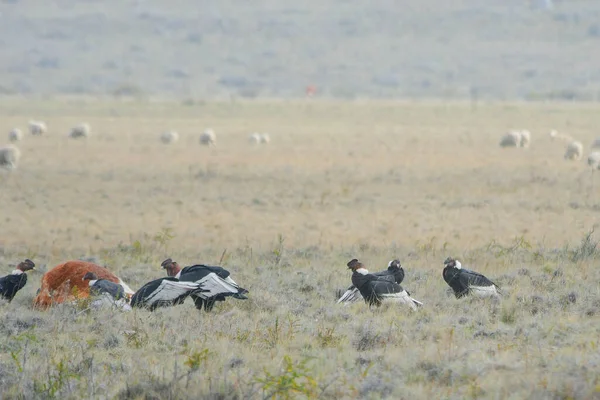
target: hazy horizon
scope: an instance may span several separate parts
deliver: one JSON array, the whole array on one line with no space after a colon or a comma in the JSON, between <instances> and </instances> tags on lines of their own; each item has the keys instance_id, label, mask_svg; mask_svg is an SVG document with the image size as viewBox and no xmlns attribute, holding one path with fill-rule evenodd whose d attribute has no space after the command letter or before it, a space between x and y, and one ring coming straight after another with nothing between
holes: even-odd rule
<instances>
[{"instance_id":1,"label":"hazy horizon","mask_svg":"<svg viewBox=\"0 0 600 400\"><path fill-rule=\"evenodd\" d=\"M600 89L600 56L593 52L600 44L600 2L532 1L511 0L502 2L467 0L451 2L427 0L404 1L401 5L388 1L368 5L358 1L331 0L293 4L267 0L252 4L225 0L217 4L184 0L170 2L148 1L84 1L63 0L34 4L28 1L5 0L0 7L1 63L0 95L21 94L58 95L62 94L151 96L155 97L216 99L232 97L259 98L292 98L304 96L307 85L316 85L318 96L328 98L433 98L466 99L471 97L506 100L529 99L597 100Z\"/></svg>"}]
</instances>

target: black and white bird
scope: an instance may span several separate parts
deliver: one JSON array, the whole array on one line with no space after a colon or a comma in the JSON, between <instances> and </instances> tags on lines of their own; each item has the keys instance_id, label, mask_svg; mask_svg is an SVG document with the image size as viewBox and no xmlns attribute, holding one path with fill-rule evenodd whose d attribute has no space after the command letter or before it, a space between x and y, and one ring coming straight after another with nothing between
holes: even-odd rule
<instances>
[{"instance_id":1,"label":"black and white bird","mask_svg":"<svg viewBox=\"0 0 600 400\"><path fill-rule=\"evenodd\" d=\"M106 293L116 300L126 298L125 293L123 286L108 280L104 279L99 279L95 273L91 272L87 272L82 279L87 280L90 287L90 294L97 296Z\"/></svg>"},{"instance_id":2,"label":"black and white bird","mask_svg":"<svg viewBox=\"0 0 600 400\"><path fill-rule=\"evenodd\" d=\"M356 259L354 259L347 263L348 268L353 271L352 278L353 285L357 288L367 304L379 306L384 302L392 302L406 304L414 310L423 305L423 303L412 298L408 292L395 282L390 280L388 276L378 276L374 274L370 274L363 264Z\"/></svg>"},{"instance_id":3,"label":"black and white bird","mask_svg":"<svg viewBox=\"0 0 600 400\"><path fill-rule=\"evenodd\" d=\"M18 264L15 270L13 270L11 274L0 278L0 296L9 302L11 302L17 292L25 286L27 282L27 276L26 272L35 268L35 264L29 259L26 259Z\"/></svg>"},{"instance_id":4,"label":"black and white bird","mask_svg":"<svg viewBox=\"0 0 600 400\"><path fill-rule=\"evenodd\" d=\"M182 304L191 293L201 290L199 284L192 282L182 282L174 277L164 277L149 282L140 288L132 297L130 303L131 307L147 308L152 311L159 307L168 307Z\"/></svg>"},{"instance_id":5,"label":"black and white bird","mask_svg":"<svg viewBox=\"0 0 600 400\"><path fill-rule=\"evenodd\" d=\"M194 282L198 284L201 290L196 291L190 295L194 301L196 308L200 310L211 311L216 301L223 301L230 296L239 299L248 299L245 295L248 291L237 284L230 276L230 272L223 268L218 266L196 265L181 268L178 263L169 258L162 262L161 265L167 272L168 276L177 278L180 282Z\"/></svg>"},{"instance_id":6,"label":"black and white bird","mask_svg":"<svg viewBox=\"0 0 600 400\"><path fill-rule=\"evenodd\" d=\"M395 283L399 284L403 281L405 274L400 262L397 258L388 262L388 269L378 272L372 274ZM363 299L363 298L359 290L352 284L340 297L336 303L353 303Z\"/></svg>"},{"instance_id":7,"label":"black and white bird","mask_svg":"<svg viewBox=\"0 0 600 400\"><path fill-rule=\"evenodd\" d=\"M500 287L483 275L470 270L464 269L459 261L453 258L449 257L444 262L443 277L446 282L452 289L457 299L471 294L480 297L496 297L500 296Z\"/></svg>"},{"instance_id":8,"label":"black and white bird","mask_svg":"<svg viewBox=\"0 0 600 400\"><path fill-rule=\"evenodd\" d=\"M85 281L87 280L90 288L90 294L94 299L90 305L94 308L99 308L105 306L114 306L127 311L131 310L130 306L127 302L127 297L123 286L121 285L105 279L99 279L95 273L91 272L87 272L82 279Z\"/></svg>"}]
</instances>

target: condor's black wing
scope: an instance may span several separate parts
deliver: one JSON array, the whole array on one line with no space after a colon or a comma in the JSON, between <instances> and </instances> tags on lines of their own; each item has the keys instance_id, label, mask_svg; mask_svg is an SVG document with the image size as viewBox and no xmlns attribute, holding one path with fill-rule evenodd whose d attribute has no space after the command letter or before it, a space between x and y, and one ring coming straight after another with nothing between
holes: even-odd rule
<instances>
[{"instance_id":1,"label":"condor's black wing","mask_svg":"<svg viewBox=\"0 0 600 400\"><path fill-rule=\"evenodd\" d=\"M113 282L107 280L101 279L94 283L94 285L90 288L90 292L95 295L99 295L103 293L107 293L113 298L117 300L125 298L125 293L124 288L120 285Z\"/></svg>"},{"instance_id":2,"label":"condor's black wing","mask_svg":"<svg viewBox=\"0 0 600 400\"><path fill-rule=\"evenodd\" d=\"M483 287L492 286L499 287L496 284L483 275L479 273L469 270L465 269L461 269L459 273L459 278L463 284L470 286L474 286Z\"/></svg>"},{"instance_id":3,"label":"condor's black wing","mask_svg":"<svg viewBox=\"0 0 600 400\"><path fill-rule=\"evenodd\" d=\"M21 274L13 274L0 278L0 295L10 302L14 297L18 291L22 289L27 283L27 276L26 272Z\"/></svg>"},{"instance_id":4,"label":"condor's black wing","mask_svg":"<svg viewBox=\"0 0 600 400\"><path fill-rule=\"evenodd\" d=\"M196 266L186 267L180 273L179 280L199 283L205 288L203 293L199 293L198 296L204 299L217 296L219 300L224 300L224 296L232 296L241 299L247 299L244 295L249 291L241 287L230 277L230 272L223 268L217 266L195 265Z\"/></svg>"},{"instance_id":5,"label":"condor's black wing","mask_svg":"<svg viewBox=\"0 0 600 400\"><path fill-rule=\"evenodd\" d=\"M362 299L363 298L359 290L353 285L352 285L341 295L337 302L338 304L341 303L353 303Z\"/></svg>"},{"instance_id":6,"label":"condor's black wing","mask_svg":"<svg viewBox=\"0 0 600 400\"><path fill-rule=\"evenodd\" d=\"M186 297L195 291L199 291L199 284L192 282L181 282L177 279L172 277L166 277L157 279L147 283L132 296L131 303L131 307L144 307L153 310L159 307L165 307L172 306L183 303Z\"/></svg>"},{"instance_id":7,"label":"condor's black wing","mask_svg":"<svg viewBox=\"0 0 600 400\"><path fill-rule=\"evenodd\" d=\"M223 268L218 266L196 265L183 268L179 277L179 281L196 281L200 280L205 277L210 273L214 273L222 279L226 279L230 276L230 272Z\"/></svg>"}]
</instances>

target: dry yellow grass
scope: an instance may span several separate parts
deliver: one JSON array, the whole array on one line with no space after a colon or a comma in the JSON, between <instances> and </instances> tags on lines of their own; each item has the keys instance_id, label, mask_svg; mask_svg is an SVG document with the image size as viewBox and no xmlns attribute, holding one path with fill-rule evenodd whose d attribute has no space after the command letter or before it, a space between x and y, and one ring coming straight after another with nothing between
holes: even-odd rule
<instances>
[{"instance_id":1,"label":"dry yellow grass","mask_svg":"<svg viewBox=\"0 0 600 400\"><path fill-rule=\"evenodd\" d=\"M154 313L81 312L85 305L67 306L45 313L29 310L41 274L32 273L27 287L0 311L2 325L0 381L6 397L143 397L145 393L164 398L261 398L279 390L280 396L340 398L525 398L590 398L598 394L599 252L591 243L581 247L581 239L600 221L599 182L593 187L585 162L563 161L564 144L551 141L547 133L553 128L576 137L587 149L600 127L600 108L582 104L483 104L472 110L469 104L366 102L264 102L191 104L84 101L5 101L0 102L0 126L25 128L29 119L45 120L50 131L43 137L26 136L18 145L23 155L18 170L0 177L0 248L4 265L27 256L43 267L82 256L95 256L135 288L163 273L158 264L168 255L186 265L218 262L224 249L228 249L223 264L250 293L249 301L228 300L211 314L196 313L191 303ZM366 313L366 306L336 307L335 292L350 285L345 263L354 256L374 270L382 270L390 258L400 257L407 272L404 286L426 306L417 313L393 307ZM500 302L453 299L441 277L442 261L452 254L506 288L507 296ZM497 145L502 134L513 127L532 131L530 149L502 149ZM68 139L69 129L82 121L90 123L93 134L89 139ZM288 355L295 372L308 374L294 388L281 368ZM210 126L218 135L215 149L199 145L199 134ZM250 146L247 136L254 131L271 133L270 145ZM161 144L158 135L169 128L179 132L181 140L171 145Z\"/></svg>"}]
</instances>

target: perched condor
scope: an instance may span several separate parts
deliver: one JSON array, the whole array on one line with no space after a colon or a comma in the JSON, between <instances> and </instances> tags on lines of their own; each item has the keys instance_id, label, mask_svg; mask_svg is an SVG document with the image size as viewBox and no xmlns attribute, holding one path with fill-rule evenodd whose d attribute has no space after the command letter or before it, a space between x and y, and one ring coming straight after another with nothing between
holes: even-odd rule
<instances>
[{"instance_id":1,"label":"perched condor","mask_svg":"<svg viewBox=\"0 0 600 400\"><path fill-rule=\"evenodd\" d=\"M479 297L500 297L500 288L493 282L483 275L470 270L464 269L459 261L453 258L449 257L444 261L443 278L452 289L456 297L459 298L472 294Z\"/></svg>"},{"instance_id":2,"label":"perched condor","mask_svg":"<svg viewBox=\"0 0 600 400\"><path fill-rule=\"evenodd\" d=\"M399 260L395 259L389 262L386 270L374 273L372 274L374 275L390 281L399 284L403 281L404 277L404 271ZM354 285L351 285L340 297L337 303L353 303L358 301L362 299L360 292Z\"/></svg>"},{"instance_id":3,"label":"perched condor","mask_svg":"<svg viewBox=\"0 0 600 400\"><path fill-rule=\"evenodd\" d=\"M356 259L352 259L347 265L353 272L352 277L352 283L357 288L367 304L371 305L380 306L382 302L392 302L406 304L414 310L423 303L412 298L409 293L398 284L391 280L386 276L382 277L369 273L362 263Z\"/></svg>"},{"instance_id":4,"label":"perched condor","mask_svg":"<svg viewBox=\"0 0 600 400\"><path fill-rule=\"evenodd\" d=\"M17 292L25 286L27 282L27 276L26 272L35 268L35 264L29 259L26 259L17 265L16 269L10 274L1 278L0 279L0 296L9 302L11 302Z\"/></svg>"}]
</instances>

